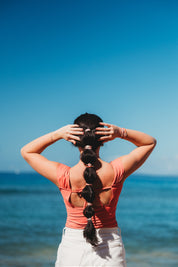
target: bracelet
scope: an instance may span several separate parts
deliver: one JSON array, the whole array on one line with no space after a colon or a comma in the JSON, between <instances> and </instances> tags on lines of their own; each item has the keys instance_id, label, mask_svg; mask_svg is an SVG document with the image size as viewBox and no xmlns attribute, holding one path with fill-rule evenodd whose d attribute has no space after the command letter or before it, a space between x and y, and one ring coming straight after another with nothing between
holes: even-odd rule
<instances>
[{"instance_id":1,"label":"bracelet","mask_svg":"<svg viewBox=\"0 0 178 267\"><path fill-rule=\"evenodd\" d=\"M127 137L128 136L127 132L125 128L121 128L120 138L123 139Z\"/></svg>"}]
</instances>

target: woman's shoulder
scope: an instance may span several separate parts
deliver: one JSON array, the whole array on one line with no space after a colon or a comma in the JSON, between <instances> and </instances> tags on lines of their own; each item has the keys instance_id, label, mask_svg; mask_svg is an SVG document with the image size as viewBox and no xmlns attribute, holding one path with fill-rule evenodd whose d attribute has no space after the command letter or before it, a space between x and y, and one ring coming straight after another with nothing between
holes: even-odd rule
<instances>
[{"instance_id":1,"label":"woman's shoulder","mask_svg":"<svg viewBox=\"0 0 178 267\"><path fill-rule=\"evenodd\" d=\"M69 174L71 167L69 167L69 166L62 163L58 163L57 170L57 177L60 189L61 188L68 188L70 186L69 181Z\"/></svg>"},{"instance_id":2,"label":"woman's shoulder","mask_svg":"<svg viewBox=\"0 0 178 267\"><path fill-rule=\"evenodd\" d=\"M78 188L83 188L81 187L85 186L85 181L83 177L83 174L86 167L81 164L79 163L81 162L78 163L70 168L70 179L71 187Z\"/></svg>"},{"instance_id":3,"label":"woman's shoulder","mask_svg":"<svg viewBox=\"0 0 178 267\"><path fill-rule=\"evenodd\" d=\"M101 161L101 171L112 172L113 168L111 162L109 162L101 160L100 163Z\"/></svg>"},{"instance_id":4,"label":"woman's shoulder","mask_svg":"<svg viewBox=\"0 0 178 267\"><path fill-rule=\"evenodd\" d=\"M59 175L66 171L71 169L71 167L67 165L62 163L58 163L57 170L58 168L58 173Z\"/></svg>"},{"instance_id":5,"label":"woman's shoulder","mask_svg":"<svg viewBox=\"0 0 178 267\"><path fill-rule=\"evenodd\" d=\"M117 158L111 161L110 163L112 166L115 172L115 174L118 178L118 181L121 181L124 175L124 166L123 166L121 158L119 158L121 157Z\"/></svg>"},{"instance_id":6,"label":"woman's shoulder","mask_svg":"<svg viewBox=\"0 0 178 267\"><path fill-rule=\"evenodd\" d=\"M111 164L113 166L122 166L122 162L120 157L117 158L109 162L109 164Z\"/></svg>"},{"instance_id":7,"label":"woman's shoulder","mask_svg":"<svg viewBox=\"0 0 178 267\"><path fill-rule=\"evenodd\" d=\"M103 161L102 159L101 163L102 161L102 166L106 168L110 169L114 167L115 168L119 168L117 169L122 168L123 168L123 165L120 157L118 158L117 158L109 162Z\"/></svg>"}]
</instances>

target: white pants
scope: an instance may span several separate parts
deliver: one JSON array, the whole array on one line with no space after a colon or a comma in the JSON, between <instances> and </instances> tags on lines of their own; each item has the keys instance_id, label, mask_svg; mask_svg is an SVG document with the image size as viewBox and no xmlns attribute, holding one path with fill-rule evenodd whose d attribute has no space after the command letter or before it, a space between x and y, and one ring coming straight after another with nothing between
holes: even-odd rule
<instances>
[{"instance_id":1,"label":"white pants","mask_svg":"<svg viewBox=\"0 0 178 267\"><path fill-rule=\"evenodd\" d=\"M98 243L97 247L92 247L90 243L86 242L86 240L83 236L83 229L78 229L64 228L62 240L58 248L57 255L57 259L54 267L62 267L73 266L77 267L82 266L93 266L98 267L105 266L126 267L125 255L125 251L121 236L120 228L114 227L116 228L104 228L96 229L96 231L99 243Z\"/></svg>"}]
</instances>

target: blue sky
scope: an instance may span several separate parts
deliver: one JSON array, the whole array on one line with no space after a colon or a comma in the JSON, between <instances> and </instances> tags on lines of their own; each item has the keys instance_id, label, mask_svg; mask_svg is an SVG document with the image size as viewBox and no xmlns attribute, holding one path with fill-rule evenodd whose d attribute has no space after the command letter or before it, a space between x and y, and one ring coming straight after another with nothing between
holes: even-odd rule
<instances>
[{"instance_id":1,"label":"blue sky","mask_svg":"<svg viewBox=\"0 0 178 267\"><path fill-rule=\"evenodd\" d=\"M31 169L20 156L20 148L28 142L44 134L57 129L65 124L72 123L77 116L85 112L95 113L101 116L104 121L124 127L143 131L157 138L158 144L155 150L147 162L138 172L140 173L153 174L178 175L178 119L178 75L178 55L177 51L178 37L178 1L98 1L67 1L38 1L0 1L0 88L1 92L0 103L1 124L0 139L0 171L30 171ZM47 158L67 164L71 166L78 161L78 150L65 141L60 141L43 152ZM108 161L129 152L134 146L125 141L119 139L105 145L101 151L101 157Z\"/></svg>"}]
</instances>

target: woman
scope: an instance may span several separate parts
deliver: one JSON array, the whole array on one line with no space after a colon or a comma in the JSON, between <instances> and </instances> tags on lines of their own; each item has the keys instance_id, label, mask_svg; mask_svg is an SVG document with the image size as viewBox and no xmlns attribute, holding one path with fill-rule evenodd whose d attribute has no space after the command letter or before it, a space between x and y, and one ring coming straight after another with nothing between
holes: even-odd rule
<instances>
[{"instance_id":1,"label":"woman","mask_svg":"<svg viewBox=\"0 0 178 267\"><path fill-rule=\"evenodd\" d=\"M66 226L63 232L62 241L58 249L57 258L55 266L126 266L125 257L125 252L119 228L115 216L116 207L123 184L126 178L143 164L153 150L156 144L156 140L152 137L144 133L137 131L123 128L103 122L99 117L93 114L85 113L77 118L72 125L68 125L45 135L29 143L22 148L21 153L24 159L39 173L54 183L59 188L64 199L67 211L67 217ZM64 139L72 143L79 148L80 156L79 162L73 167L50 161L40 154L43 150L60 139ZM130 154L122 156L109 163L102 160L99 156L99 151L103 143L116 139L114 138L121 138L131 142L137 146Z\"/></svg>"}]
</instances>

